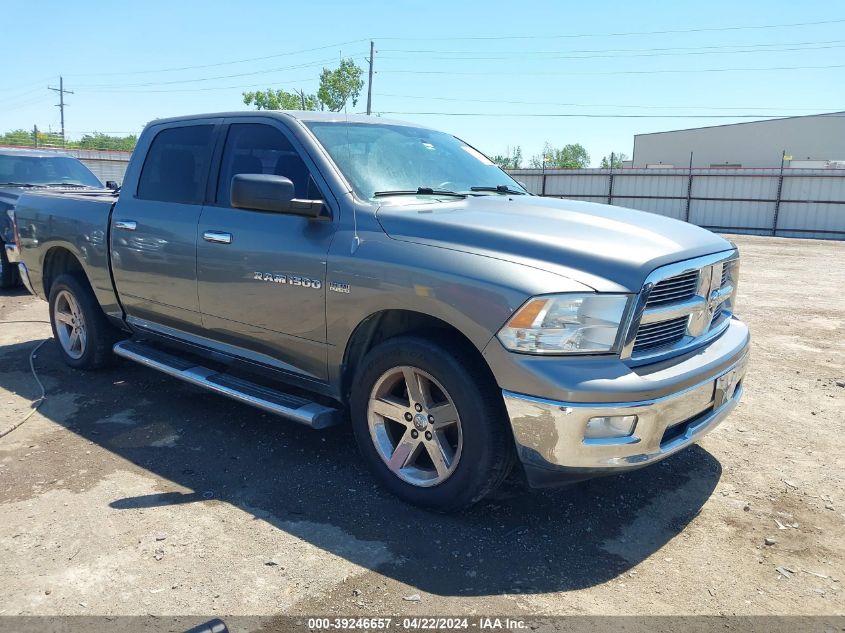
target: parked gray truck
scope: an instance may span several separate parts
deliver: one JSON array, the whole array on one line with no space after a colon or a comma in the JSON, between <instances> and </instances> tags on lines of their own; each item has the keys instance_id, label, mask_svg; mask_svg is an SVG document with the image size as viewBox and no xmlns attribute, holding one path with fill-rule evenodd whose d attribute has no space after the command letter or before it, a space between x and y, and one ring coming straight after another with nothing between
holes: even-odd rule
<instances>
[{"instance_id":1,"label":"parked gray truck","mask_svg":"<svg viewBox=\"0 0 845 633\"><path fill-rule=\"evenodd\" d=\"M52 150L43 150L23 148L0 147L0 241L5 243L12 240L11 223L6 211L12 210L22 192L36 190L40 191L47 190L62 192L102 191L105 187L92 172L79 160L66 154ZM16 288L21 283L17 267L9 262L4 248L0 253L0 289Z\"/></svg>"},{"instance_id":2,"label":"parked gray truck","mask_svg":"<svg viewBox=\"0 0 845 633\"><path fill-rule=\"evenodd\" d=\"M734 314L739 259L732 243L696 226L657 215L605 205L532 196L472 146L448 134L400 122L331 113L255 112L214 114L153 121L141 135L119 196L24 194L11 214L16 234L6 248L28 288L49 303L54 334L65 361L73 367L98 368L114 354L318 429L349 420L364 460L381 484L406 501L446 512L483 499L518 463L532 486L543 487L628 470L656 462L690 445L716 426L739 402L749 349L749 330Z\"/></svg>"}]
</instances>

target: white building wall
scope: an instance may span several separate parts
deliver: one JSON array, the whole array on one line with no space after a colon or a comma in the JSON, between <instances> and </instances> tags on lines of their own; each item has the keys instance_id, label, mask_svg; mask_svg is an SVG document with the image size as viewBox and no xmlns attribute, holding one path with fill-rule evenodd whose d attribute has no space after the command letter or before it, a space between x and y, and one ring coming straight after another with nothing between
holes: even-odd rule
<instances>
[{"instance_id":1,"label":"white building wall","mask_svg":"<svg viewBox=\"0 0 845 633\"><path fill-rule=\"evenodd\" d=\"M796 161L845 161L845 112L820 115L807 116L635 135L634 142L633 167L644 167L661 164L677 167L689 167L690 153L693 152L693 167L709 167L719 165L739 166L746 168L780 167L783 150Z\"/></svg>"}]
</instances>

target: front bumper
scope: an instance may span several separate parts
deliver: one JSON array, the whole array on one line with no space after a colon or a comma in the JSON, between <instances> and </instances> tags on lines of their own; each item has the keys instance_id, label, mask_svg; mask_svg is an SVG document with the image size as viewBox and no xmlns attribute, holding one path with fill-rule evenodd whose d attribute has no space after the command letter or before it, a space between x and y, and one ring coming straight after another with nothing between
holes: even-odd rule
<instances>
[{"instance_id":1,"label":"front bumper","mask_svg":"<svg viewBox=\"0 0 845 633\"><path fill-rule=\"evenodd\" d=\"M533 487L545 487L638 468L663 459L698 440L722 421L735 407L741 397L749 353L750 338L746 326L734 319L724 334L709 345L676 361L673 365L662 363L660 369L651 374L641 368L628 368L602 383L602 401L584 402L531 396L504 390L503 395L514 433L518 454L524 465L529 482ZM593 417L637 415L637 422L632 435L617 438L595 439L585 438L586 423ZM662 395L640 400L637 395L654 386L641 383L660 382ZM560 393L574 394L577 385L560 384Z\"/></svg>"}]
</instances>

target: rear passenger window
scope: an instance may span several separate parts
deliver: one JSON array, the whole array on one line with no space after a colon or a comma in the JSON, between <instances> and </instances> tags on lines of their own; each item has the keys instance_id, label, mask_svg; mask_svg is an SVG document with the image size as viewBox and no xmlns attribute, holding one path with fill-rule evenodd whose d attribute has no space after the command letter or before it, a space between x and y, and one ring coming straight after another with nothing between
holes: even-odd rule
<instances>
[{"instance_id":1,"label":"rear passenger window","mask_svg":"<svg viewBox=\"0 0 845 633\"><path fill-rule=\"evenodd\" d=\"M266 124L232 124L229 129L223 155L218 184L217 203L229 206L232 177L238 174L273 174L283 176L291 180L294 185L296 197L304 199L322 199L322 195L318 191L307 167L302 158L282 132L276 128Z\"/></svg>"},{"instance_id":2,"label":"rear passenger window","mask_svg":"<svg viewBox=\"0 0 845 633\"><path fill-rule=\"evenodd\" d=\"M164 129L156 135L149 149L140 178L137 195L142 199L177 203L202 204L205 184L212 150L213 125L199 125Z\"/></svg>"}]
</instances>

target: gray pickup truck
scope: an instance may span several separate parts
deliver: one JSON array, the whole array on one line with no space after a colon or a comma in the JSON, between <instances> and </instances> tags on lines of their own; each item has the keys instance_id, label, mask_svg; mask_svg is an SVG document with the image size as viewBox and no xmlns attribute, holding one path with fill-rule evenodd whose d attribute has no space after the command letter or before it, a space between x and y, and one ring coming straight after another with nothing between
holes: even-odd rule
<instances>
[{"instance_id":1,"label":"gray pickup truck","mask_svg":"<svg viewBox=\"0 0 845 633\"><path fill-rule=\"evenodd\" d=\"M12 214L17 230L6 250L31 292L49 301L53 330L66 363L79 369L100 367L114 354L315 428L350 422L364 461L384 486L407 502L443 511L457 510L484 498L519 464L531 486L544 487L646 466L687 447L716 426L739 402L749 349L749 329L734 316L739 259L731 242L695 226L657 215L605 205L532 196L475 148L447 133L378 118L307 112L251 112L182 117L151 122L141 135L119 196L24 194Z\"/></svg>"},{"instance_id":2,"label":"gray pickup truck","mask_svg":"<svg viewBox=\"0 0 845 633\"><path fill-rule=\"evenodd\" d=\"M47 190L62 192L102 191L105 187L92 172L79 160L66 154L52 150L43 150L23 148L0 147L0 241L4 242L12 240L11 225L7 211L13 209L22 192L37 190L42 191ZM9 262L4 248L0 253L0 289L14 288L20 285L20 278L16 266Z\"/></svg>"}]
</instances>

